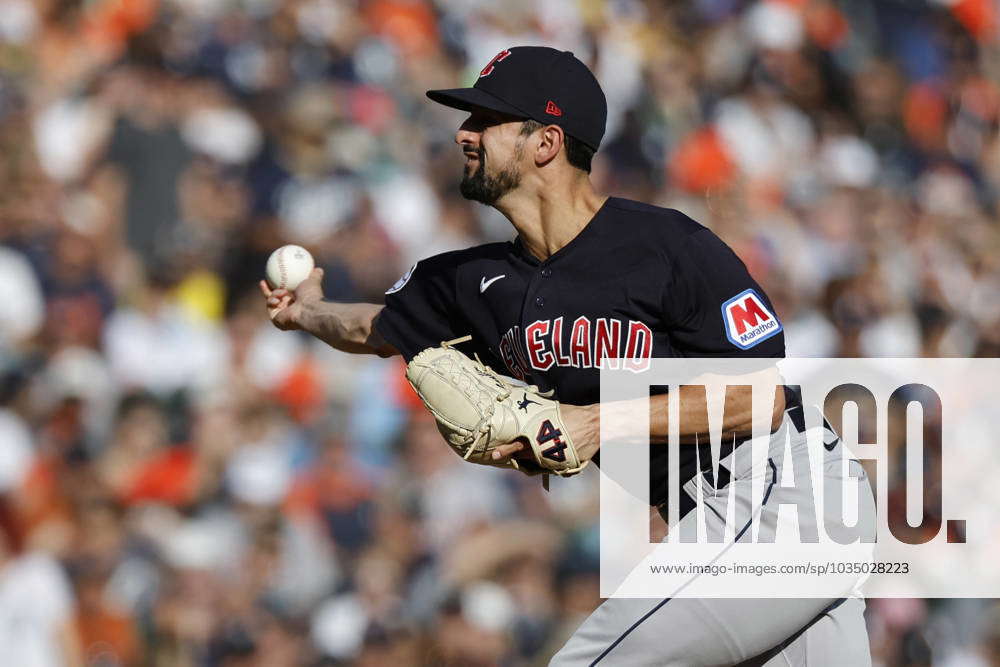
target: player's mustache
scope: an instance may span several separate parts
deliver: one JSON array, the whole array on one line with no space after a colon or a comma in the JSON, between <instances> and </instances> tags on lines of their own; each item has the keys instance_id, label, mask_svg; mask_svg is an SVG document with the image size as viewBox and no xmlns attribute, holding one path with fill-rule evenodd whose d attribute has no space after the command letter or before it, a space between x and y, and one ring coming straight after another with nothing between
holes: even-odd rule
<instances>
[{"instance_id":1,"label":"player's mustache","mask_svg":"<svg viewBox=\"0 0 1000 667\"><path fill-rule=\"evenodd\" d=\"M463 149L463 154L467 155L470 153L474 153L477 159L482 166L484 164L486 156L486 149L481 144L473 148L467 147Z\"/></svg>"}]
</instances>

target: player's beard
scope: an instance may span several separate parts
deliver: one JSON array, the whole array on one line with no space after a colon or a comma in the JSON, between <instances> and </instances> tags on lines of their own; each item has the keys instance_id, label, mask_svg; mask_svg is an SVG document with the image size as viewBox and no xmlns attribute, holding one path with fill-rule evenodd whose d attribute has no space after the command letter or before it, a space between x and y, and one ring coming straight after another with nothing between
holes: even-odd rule
<instances>
[{"instance_id":1,"label":"player's beard","mask_svg":"<svg viewBox=\"0 0 1000 667\"><path fill-rule=\"evenodd\" d=\"M467 199L480 202L486 205L492 205L507 193L520 185L521 175L517 165L523 152L523 143L519 142L515 149L514 158L495 175L487 175L486 154L482 144L476 148L478 167L471 175L466 168L460 186L460 193Z\"/></svg>"}]
</instances>

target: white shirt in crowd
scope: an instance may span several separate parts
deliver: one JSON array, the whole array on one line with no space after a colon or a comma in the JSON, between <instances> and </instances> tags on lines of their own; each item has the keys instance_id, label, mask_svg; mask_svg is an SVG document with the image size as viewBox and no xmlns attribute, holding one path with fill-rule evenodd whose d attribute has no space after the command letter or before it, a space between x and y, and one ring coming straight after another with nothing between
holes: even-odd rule
<instances>
[{"instance_id":1,"label":"white shirt in crowd","mask_svg":"<svg viewBox=\"0 0 1000 667\"><path fill-rule=\"evenodd\" d=\"M0 649L3 663L23 667L58 667L67 663L62 654L63 647L60 637L61 630L71 619L73 611L73 598L68 578L54 559L46 554L32 553L9 560L0 570Z\"/></svg>"}]
</instances>

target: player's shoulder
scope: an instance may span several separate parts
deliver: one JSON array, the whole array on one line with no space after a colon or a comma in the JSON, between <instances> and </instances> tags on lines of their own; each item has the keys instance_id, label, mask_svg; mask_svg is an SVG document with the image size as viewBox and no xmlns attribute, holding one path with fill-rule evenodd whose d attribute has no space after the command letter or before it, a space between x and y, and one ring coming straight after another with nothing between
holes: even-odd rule
<instances>
[{"instance_id":1,"label":"player's shoulder","mask_svg":"<svg viewBox=\"0 0 1000 667\"><path fill-rule=\"evenodd\" d=\"M457 272L463 267L473 266L482 261L503 259L509 251L510 242L500 242L479 245L445 252L421 259L414 263L385 294L390 295L400 291L408 284L415 283L434 285L452 285Z\"/></svg>"},{"instance_id":2,"label":"player's shoulder","mask_svg":"<svg viewBox=\"0 0 1000 667\"><path fill-rule=\"evenodd\" d=\"M421 268L441 270L454 270L462 266L482 260L492 260L505 258L510 251L511 242L494 242L445 252L419 260L418 264Z\"/></svg>"},{"instance_id":3,"label":"player's shoulder","mask_svg":"<svg viewBox=\"0 0 1000 667\"><path fill-rule=\"evenodd\" d=\"M707 228L679 210L663 207L628 199L616 197L611 197L606 204L612 212L624 222L641 230L647 230L654 233L666 234L673 238L683 238L696 233L707 230Z\"/></svg>"},{"instance_id":4,"label":"player's shoulder","mask_svg":"<svg viewBox=\"0 0 1000 667\"><path fill-rule=\"evenodd\" d=\"M616 226L626 227L628 232L627 236L635 243L641 244L651 249L656 248L670 255L680 251L694 239L706 236L714 238L714 234L706 227L679 210L654 205L622 198L613 197L608 200L607 205L616 218Z\"/></svg>"}]
</instances>

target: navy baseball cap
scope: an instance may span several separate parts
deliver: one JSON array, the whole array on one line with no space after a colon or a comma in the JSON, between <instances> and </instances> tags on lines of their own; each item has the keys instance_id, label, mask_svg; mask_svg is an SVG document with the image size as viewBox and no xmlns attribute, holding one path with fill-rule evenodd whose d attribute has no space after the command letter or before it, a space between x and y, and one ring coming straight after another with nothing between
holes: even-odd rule
<instances>
[{"instance_id":1,"label":"navy baseball cap","mask_svg":"<svg viewBox=\"0 0 1000 667\"><path fill-rule=\"evenodd\" d=\"M599 83L587 66L569 52L546 47L524 46L506 49L497 54L482 70L474 87L427 91L427 96L432 100L450 107L468 111L483 108L548 124L558 125L569 135L581 141L596 151L604 135L607 113L607 101Z\"/></svg>"}]
</instances>

